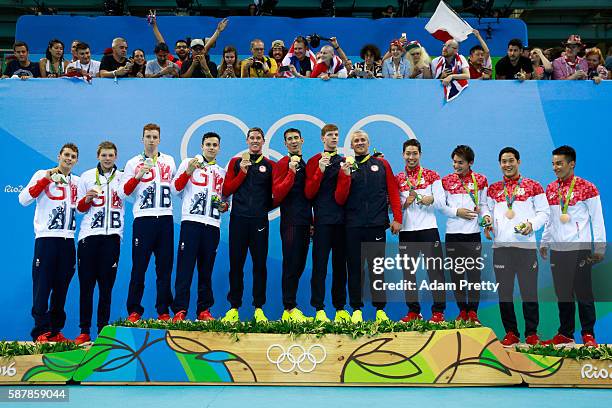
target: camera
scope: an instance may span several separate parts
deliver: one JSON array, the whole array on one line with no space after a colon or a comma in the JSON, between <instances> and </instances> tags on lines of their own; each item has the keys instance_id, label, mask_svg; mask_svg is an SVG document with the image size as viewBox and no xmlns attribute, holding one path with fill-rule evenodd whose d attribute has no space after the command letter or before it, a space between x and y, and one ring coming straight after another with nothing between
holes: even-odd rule
<instances>
[{"instance_id":1,"label":"camera","mask_svg":"<svg viewBox=\"0 0 612 408\"><path fill-rule=\"evenodd\" d=\"M310 35L304 36L309 45L310 48L318 48L320 45L321 40L327 41L331 41L331 39L329 38L323 37L315 33L314 33Z\"/></svg>"},{"instance_id":2,"label":"camera","mask_svg":"<svg viewBox=\"0 0 612 408\"><path fill-rule=\"evenodd\" d=\"M255 60L254 59L252 66L255 69L263 69L263 63L261 61Z\"/></svg>"}]
</instances>

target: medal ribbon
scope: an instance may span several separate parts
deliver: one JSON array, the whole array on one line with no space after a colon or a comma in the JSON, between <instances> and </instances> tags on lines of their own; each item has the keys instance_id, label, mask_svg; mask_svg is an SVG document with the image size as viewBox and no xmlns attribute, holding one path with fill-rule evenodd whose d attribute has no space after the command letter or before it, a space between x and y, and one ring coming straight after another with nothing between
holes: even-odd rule
<instances>
[{"instance_id":1,"label":"medal ribbon","mask_svg":"<svg viewBox=\"0 0 612 408\"><path fill-rule=\"evenodd\" d=\"M153 162L153 167L155 167L159 156L159 153L152 158ZM143 150L142 157L143 161L144 161L148 158Z\"/></svg>"},{"instance_id":2,"label":"medal ribbon","mask_svg":"<svg viewBox=\"0 0 612 408\"><path fill-rule=\"evenodd\" d=\"M559 188L558 193L559 200L562 213L563 214L567 214L567 212L572 193L574 188L576 179L574 175L567 194L564 199L562 192L562 183L560 180L558 183Z\"/></svg>"},{"instance_id":3,"label":"medal ribbon","mask_svg":"<svg viewBox=\"0 0 612 408\"><path fill-rule=\"evenodd\" d=\"M509 210L512 210L512 206L516 198L516 194L518 190L520 187L522 181L522 177L519 177L517 184L514 188L511 195L508 193L507 186L505 181L503 182L505 199Z\"/></svg>"},{"instance_id":4,"label":"medal ribbon","mask_svg":"<svg viewBox=\"0 0 612 408\"><path fill-rule=\"evenodd\" d=\"M408 184L411 190L415 190L420 183L421 181L423 170L423 169L424 168L420 167L417 177L416 183L413 185L410 180L408 173L407 171L406 174L406 184Z\"/></svg>"},{"instance_id":5,"label":"medal ribbon","mask_svg":"<svg viewBox=\"0 0 612 408\"><path fill-rule=\"evenodd\" d=\"M100 169L96 168L95 180L95 184L99 186L101 186L100 175L99 170ZM112 181L116 175L116 168L113 168L110 176L107 180L106 185L109 185Z\"/></svg>"},{"instance_id":6,"label":"medal ribbon","mask_svg":"<svg viewBox=\"0 0 612 408\"><path fill-rule=\"evenodd\" d=\"M476 207L478 207L479 203L478 190L479 192L478 185L473 172L471 175L474 187L474 190L468 189L468 187L463 181L459 175L460 180L465 190L470 196Z\"/></svg>"},{"instance_id":7,"label":"medal ribbon","mask_svg":"<svg viewBox=\"0 0 612 408\"><path fill-rule=\"evenodd\" d=\"M363 164L364 163L369 159L370 159L371 155L369 153L365 158L360 161L359 164Z\"/></svg>"},{"instance_id":8,"label":"medal ribbon","mask_svg":"<svg viewBox=\"0 0 612 408\"><path fill-rule=\"evenodd\" d=\"M263 155L262 155L253 163L256 164L260 163L263 159Z\"/></svg>"}]
</instances>

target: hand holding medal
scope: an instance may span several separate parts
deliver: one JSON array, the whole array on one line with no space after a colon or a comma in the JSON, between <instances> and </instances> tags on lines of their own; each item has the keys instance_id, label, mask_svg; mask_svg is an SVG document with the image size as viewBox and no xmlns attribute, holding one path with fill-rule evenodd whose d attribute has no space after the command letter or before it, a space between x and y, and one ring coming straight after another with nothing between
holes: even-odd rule
<instances>
[{"instance_id":1,"label":"hand holding medal","mask_svg":"<svg viewBox=\"0 0 612 408\"><path fill-rule=\"evenodd\" d=\"M250 165L251 167L250 155L248 152L244 152L241 156L241 160L240 165L241 170L246 174L248 171Z\"/></svg>"},{"instance_id":2,"label":"hand holding medal","mask_svg":"<svg viewBox=\"0 0 612 408\"><path fill-rule=\"evenodd\" d=\"M291 155L288 168L295 173L299 168L300 160L301 160L299 156L297 155Z\"/></svg>"},{"instance_id":3,"label":"hand holding medal","mask_svg":"<svg viewBox=\"0 0 612 408\"><path fill-rule=\"evenodd\" d=\"M434 203L434 197L430 195L424 195L426 196L421 196L420 199L416 198L418 199L418 203L422 205L428 206Z\"/></svg>"}]
</instances>

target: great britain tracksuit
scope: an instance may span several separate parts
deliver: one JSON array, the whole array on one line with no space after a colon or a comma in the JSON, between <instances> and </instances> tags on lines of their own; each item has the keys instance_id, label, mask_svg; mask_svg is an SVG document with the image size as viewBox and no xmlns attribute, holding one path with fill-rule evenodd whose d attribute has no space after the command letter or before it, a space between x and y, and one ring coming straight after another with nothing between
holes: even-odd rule
<instances>
[{"instance_id":1,"label":"great britain tracksuit","mask_svg":"<svg viewBox=\"0 0 612 408\"><path fill-rule=\"evenodd\" d=\"M228 169L223 187L223 195L227 197L233 195L230 215L229 236L229 254L230 270L229 275L230 285L227 298L232 308L241 308L244 288L244 266L246 259L247 251L250 251L253 267L253 307L260 308L266 303L267 268L266 263L268 251L269 224L268 213L273 208L272 195L272 174L275 163L261 155L250 155L251 164L246 174L240 169L241 158L233 158L228 165Z\"/></svg>"},{"instance_id":2,"label":"great britain tracksuit","mask_svg":"<svg viewBox=\"0 0 612 408\"><path fill-rule=\"evenodd\" d=\"M98 163L98 166L83 173L78 184L78 203L77 208L80 213L85 213L80 225L78 240L78 272L80 291L80 325L81 333L89 334L91 325L93 305L93 294L97 282L99 295L98 299L97 320L98 333L109 322L112 292L117 273L120 251L120 245L123 233L124 223L124 204L121 198L121 182L123 173L115 167L109 172L105 174ZM103 191L90 202L86 202L86 193L96 187Z\"/></svg>"},{"instance_id":3,"label":"great britain tracksuit","mask_svg":"<svg viewBox=\"0 0 612 408\"><path fill-rule=\"evenodd\" d=\"M349 303L353 310L359 310L364 306L362 293L364 281L364 263L368 264L368 270L372 303L376 309L383 310L386 304L386 299L384 291L380 292L375 290L372 282L377 278L373 271L373 258L384 258L385 254L384 245L375 245L386 241L386 230L389 226L388 208L391 207L395 221L402 223L402 216L397 185L391 168L388 162L381 158L375 158L368 155L357 155L349 176L340 170L335 197L336 201L339 205L343 205L345 210L346 246L348 277ZM372 248L364 251L362 244L371 243Z\"/></svg>"},{"instance_id":4,"label":"great britain tracksuit","mask_svg":"<svg viewBox=\"0 0 612 408\"><path fill-rule=\"evenodd\" d=\"M547 186L546 195L550 209L550 217L545 227L542 238L542 246L550 249L550 260L554 284L558 300L560 327L558 332L566 337L573 338L575 327L575 301L577 301L582 335L589 334L593 335L596 318L591 276L592 265L589 258L592 250L598 254L604 255L606 244L606 235L600 195L594 184L576 175L565 180L556 180ZM567 214L569 218L566 223L561 221L561 214Z\"/></svg>"},{"instance_id":5,"label":"great britain tracksuit","mask_svg":"<svg viewBox=\"0 0 612 408\"><path fill-rule=\"evenodd\" d=\"M172 307L174 313L188 310L190 301L190 289L196 263L198 270L198 289L196 315L210 308L214 303L212 287L212 274L220 237L220 216L219 205L222 201L222 188L226 173L225 169L216 164L206 164L198 168L190 175L186 171L192 158L187 158L181 162L175 178L172 183L172 191L181 197L182 203L181 229L177 253L177 270L175 282L175 295Z\"/></svg>"},{"instance_id":6,"label":"great britain tracksuit","mask_svg":"<svg viewBox=\"0 0 612 408\"><path fill-rule=\"evenodd\" d=\"M282 269L282 297L285 310L290 310L298 306L296 298L299 282L305 268L310 240L310 228L312 224L312 202L307 199L304 191L306 179L306 164L301 156L295 173L289 169L290 156L285 156L275 164L273 174L273 183L272 188L275 206L280 205L281 218L280 227L283 260Z\"/></svg>"},{"instance_id":7,"label":"great britain tracksuit","mask_svg":"<svg viewBox=\"0 0 612 408\"><path fill-rule=\"evenodd\" d=\"M396 174L396 181L400 194L400 203L405 203L413 190L418 197L429 196L435 197L432 205L422 205L416 198L411 205L403 209L403 221L402 228L399 234L400 252L411 257L418 257L420 253L426 258L443 260L443 252L434 211L442 208L446 200L440 177L437 172L419 166L413 169L406 167L404 172ZM419 314L421 310L418 290L405 290L405 297L409 312ZM442 283L445 281L444 270L441 264L437 262L431 262L427 270L429 281ZM445 291L435 289L432 293L433 299L432 312L445 312ZM404 279L412 282L416 289L416 271L404 270Z\"/></svg>"},{"instance_id":8,"label":"great britain tracksuit","mask_svg":"<svg viewBox=\"0 0 612 408\"><path fill-rule=\"evenodd\" d=\"M34 340L40 335L49 332L52 336L60 332L64 326L66 318L64 309L67 291L71 280L75 272L76 254L74 240L76 225L77 187L80 177L73 175L66 177L68 183L57 183L45 178L46 170L39 170L33 176L27 185L19 194L19 201L21 205L26 206L36 201L34 220L35 243L32 265L33 297L32 315L35 322L31 335Z\"/></svg>"},{"instance_id":9,"label":"great britain tracksuit","mask_svg":"<svg viewBox=\"0 0 612 408\"><path fill-rule=\"evenodd\" d=\"M519 335L513 300L514 284L517 277L522 300L522 307L525 324L525 337L536 334L539 322L539 312L537 286L538 268L535 231L540 230L549 219L550 210L542 186L537 182L528 178L509 179L505 177L502 181L495 182L487 189L487 207L491 213L494 238L493 263L496 279L499 284L499 305L501 318L505 331ZM530 221L534 232L525 236L515 229L522 224Z\"/></svg>"},{"instance_id":10,"label":"great britain tracksuit","mask_svg":"<svg viewBox=\"0 0 612 408\"><path fill-rule=\"evenodd\" d=\"M139 180L135 178L147 157L143 154L139 154L128 161L124 171L124 179L121 189L125 196L134 195L133 214L132 267L127 304L128 313L136 312L142 316L144 309L141 304L144 289L145 275L152 254L154 254L157 280L156 284L157 294L155 307L158 314L167 314L172 303L171 278L173 263L174 239L174 229L172 213L172 198L171 183L176 169L174 159L170 156L159 152L157 158L152 158L155 165Z\"/></svg>"},{"instance_id":11,"label":"great britain tracksuit","mask_svg":"<svg viewBox=\"0 0 612 408\"><path fill-rule=\"evenodd\" d=\"M319 160L323 154L319 153L308 160L306 167L306 177L305 194L308 199L312 200L314 212L314 229L312 254L313 266L311 280L311 305L318 311L324 309L325 289L325 283L330 252L332 253L332 304L336 310L343 310L346 304L347 266L346 259L346 236L344 212L343 207L336 202L335 195L340 164L345 159L334 152L328 152L331 156L329 165L322 173L319 167Z\"/></svg>"},{"instance_id":12,"label":"great britain tracksuit","mask_svg":"<svg viewBox=\"0 0 612 408\"><path fill-rule=\"evenodd\" d=\"M446 176L441 180L446 199L442 209L443 213L447 216L445 241L447 257L453 259L453 265L458 258L475 259L481 256L481 228L479 224L480 219L488 215L490 216L486 203L488 182L485 176L470 170L467 174L460 176L455 173ZM464 279L471 283L475 283L481 281L481 271L477 266L460 273L452 270L450 274L456 288L454 292L458 308L463 312L478 311L480 292L475 289L460 289L460 281ZM478 217L471 220L460 218L457 214L459 207L478 211Z\"/></svg>"}]
</instances>

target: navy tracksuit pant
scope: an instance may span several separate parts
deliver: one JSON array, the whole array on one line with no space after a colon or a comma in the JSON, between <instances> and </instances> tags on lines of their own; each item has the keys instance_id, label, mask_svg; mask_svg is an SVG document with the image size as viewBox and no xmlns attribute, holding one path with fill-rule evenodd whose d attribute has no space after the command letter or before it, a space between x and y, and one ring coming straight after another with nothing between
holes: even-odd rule
<instances>
[{"instance_id":1,"label":"navy tracksuit pant","mask_svg":"<svg viewBox=\"0 0 612 408\"><path fill-rule=\"evenodd\" d=\"M120 253L120 235L115 234L111 235L94 235L83 238L78 243L78 272L80 291L80 325L81 333L90 334L93 306L93 295L96 284L98 285L97 327L99 333L103 327L108 324L110 315L112 292L116 277Z\"/></svg>"},{"instance_id":2,"label":"navy tracksuit pant","mask_svg":"<svg viewBox=\"0 0 612 408\"><path fill-rule=\"evenodd\" d=\"M231 214L229 227L230 287L227 299L233 308L241 308L244 288L244 266L248 250L251 254L253 269L253 306L260 308L265 304L266 300L267 267L266 265L268 250L269 222L267 217L247 217Z\"/></svg>"},{"instance_id":3,"label":"navy tracksuit pant","mask_svg":"<svg viewBox=\"0 0 612 408\"><path fill-rule=\"evenodd\" d=\"M281 235L283 260L282 267L282 289L283 305L286 311L297 307L297 303L296 299L299 282L305 268L308 252L310 240L310 225L289 225L281 221L280 231Z\"/></svg>"},{"instance_id":4,"label":"navy tracksuit pant","mask_svg":"<svg viewBox=\"0 0 612 408\"><path fill-rule=\"evenodd\" d=\"M313 267L311 281L311 305L317 310L324 310L325 288L325 283L330 252L332 253L332 304L336 310L343 310L346 304L347 267L346 260L346 232L344 224L332 224L330 225L315 225L313 240L313 249L312 253L313 263Z\"/></svg>"},{"instance_id":5,"label":"navy tracksuit pant","mask_svg":"<svg viewBox=\"0 0 612 408\"><path fill-rule=\"evenodd\" d=\"M198 290L196 315L210 308L214 303L212 287L212 274L220 237L220 231L219 227L193 221L183 221L181 225L180 236L177 254L177 271L175 281L175 295L172 308L175 314L183 310L187 311L190 303L190 292L194 271L197 263L198 275L198 281L197 286Z\"/></svg>"},{"instance_id":6,"label":"navy tracksuit pant","mask_svg":"<svg viewBox=\"0 0 612 408\"><path fill-rule=\"evenodd\" d=\"M467 234L455 233L447 233L445 238L447 257L451 258L455 260L458 258L466 258L475 259L481 256L481 238L480 233L471 233ZM457 305L460 310L471 311L475 312L479 309L480 291L475 289L460 289L460 280L466 280L470 283L481 282L481 270L477 267L466 271L461 274L454 271L450 271L451 279L455 284L456 288L454 292Z\"/></svg>"},{"instance_id":7,"label":"navy tracksuit pant","mask_svg":"<svg viewBox=\"0 0 612 408\"><path fill-rule=\"evenodd\" d=\"M375 291L372 282L376 279L384 278L384 276L377 276L372 271L374 258L384 258L385 254L385 250L384 245L377 245L376 247L368 248L368 252L362 251L362 244L370 243L374 244L379 243L384 244L386 241L386 226L381 226L377 227L346 227L346 250L348 270L348 280L349 302L352 309L357 310L361 309L364 305L362 297L363 282L365 282L364 271L364 263L369 272L370 292L373 306L379 310L384 308L386 304L386 297L384 291Z\"/></svg>"},{"instance_id":8,"label":"navy tracksuit pant","mask_svg":"<svg viewBox=\"0 0 612 408\"><path fill-rule=\"evenodd\" d=\"M169 313L169 309L172 303L171 278L173 264L174 232L173 217L169 215L156 217L152 216L134 218L133 227L132 252L132 267L127 304L128 313L136 312L142 315L144 311L141 302L144 290L145 274L152 254L155 255L156 279L157 294L155 307L158 314L164 314Z\"/></svg>"},{"instance_id":9,"label":"navy tracksuit pant","mask_svg":"<svg viewBox=\"0 0 612 408\"><path fill-rule=\"evenodd\" d=\"M53 336L61 331L65 325L66 315L64 309L67 292L71 280L75 272L76 255L75 246L73 238L45 237L35 239L34 254L32 265L33 297L32 315L34 319L34 327L30 333L34 340L40 335L49 331Z\"/></svg>"}]
</instances>

